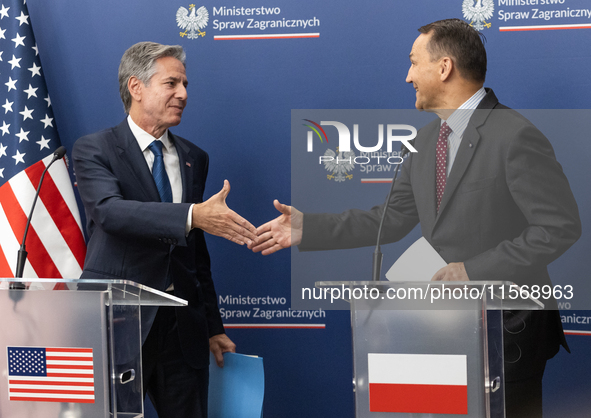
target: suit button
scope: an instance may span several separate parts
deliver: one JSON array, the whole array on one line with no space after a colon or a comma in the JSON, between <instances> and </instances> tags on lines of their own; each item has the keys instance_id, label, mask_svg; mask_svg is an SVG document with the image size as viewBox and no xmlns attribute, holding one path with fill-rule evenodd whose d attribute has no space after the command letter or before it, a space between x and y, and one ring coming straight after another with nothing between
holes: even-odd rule
<instances>
[{"instance_id":1,"label":"suit button","mask_svg":"<svg viewBox=\"0 0 591 418\"><path fill-rule=\"evenodd\" d=\"M178 242L176 239L173 239L172 242L172 244L176 245Z\"/></svg>"}]
</instances>

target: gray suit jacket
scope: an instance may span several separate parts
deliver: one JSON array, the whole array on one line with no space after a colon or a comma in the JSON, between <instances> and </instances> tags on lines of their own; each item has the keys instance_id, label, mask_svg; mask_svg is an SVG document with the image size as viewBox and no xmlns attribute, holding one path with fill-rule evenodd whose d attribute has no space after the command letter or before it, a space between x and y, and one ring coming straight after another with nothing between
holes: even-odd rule
<instances>
[{"instance_id":1,"label":"gray suit jacket","mask_svg":"<svg viewBox=\"0 0 591 418\"><path fill-rule=\"evenodd\" d=\"M469 121L446 185L439 212L436 211L435 174L435 148L441 121L437 119L418 131L414 146L419 151L410 155L403 165L387 208L387 216L382 236L382 244L402 239L420 221L422 234L447 262L463 262L470 280L506 280L522 285L551 284L546 266L567 250L580 236L581 228L577 205L566 178L549 142L539 130L520 114L500 104L491 89L487 94ZM567 348L557 310L533 314L529 312L505 312L505 328L512 333L505 334L505 354L512 366L505 366L509 381L535 372L535 366L556 354L560 342ZM318 250L356 247L374 245L381 216L385 206L377 206L369 211L352 210L339 214L304 214L304 233L300 250ZM520 361L510 362L513 355Z\"/></svg>"}]
</instances>

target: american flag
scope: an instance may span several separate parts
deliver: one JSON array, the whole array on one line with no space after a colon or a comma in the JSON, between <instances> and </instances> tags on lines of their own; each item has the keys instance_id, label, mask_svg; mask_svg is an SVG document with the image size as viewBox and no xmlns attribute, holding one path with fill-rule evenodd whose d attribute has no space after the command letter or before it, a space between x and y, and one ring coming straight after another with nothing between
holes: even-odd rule
<instances>
[{"instance_id":1,"label":"american flag","mask_svg":"<svg viewBox=\"0 0 591 418\"><path fill-rule=\"evenodd\" d=\"M85 403L95 403L94 387L93 354L92 348L50 348L28 347L7 347L8 353L8 365L9 399L13 401L29 401Z\"/></svg>"},{"instance_id":2,"label":"american flag","mask_svg":"<svg viewBox=\"0 0 591 418\"><path fill-rule=\"evenodd\" d=\"M18 252L33 199L42 172L51 159L53 153L60 145L50 99L47 90L26 4L21 0L0 0L0 277L14 277ZM81 274L86 248L79 213L66 163L62 160L55 163L46 174L26 242L29 255L24 271L24 278L77 278Z\"/></svg>"}]
</instances>

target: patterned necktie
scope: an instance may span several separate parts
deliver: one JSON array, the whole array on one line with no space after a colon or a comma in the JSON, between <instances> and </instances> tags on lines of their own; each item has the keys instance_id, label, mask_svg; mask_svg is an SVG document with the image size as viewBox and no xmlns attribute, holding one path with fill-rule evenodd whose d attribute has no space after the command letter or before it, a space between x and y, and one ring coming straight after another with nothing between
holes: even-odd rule
<instances>
[{"instance_id":1,"label":"patterned necktie","mask_svg":"<svg viewBox=\"0 0 591 418\"><path fill-rule=\"evenodd\" d=\"M154 161L152 170L152 174L154 179L162 202L172 202L172 191L169 179L166 172L164 163L162 150L163 144L160 140L155 140L148 147L154 155Z\"/></svg>"},{"instance_id":2,"label":"patterned necktie","mask_svg":"<svg viewBox=\"0 0 591 418\"><path fill-rule=\"evenodd\" d=\"M438 140L436 146L436 189L437 209L437 213L439 210L446 183L447 157L447 141L449 136L452 131L446 122L444 122L440 129Z\"/></svg>"}]
</instances>

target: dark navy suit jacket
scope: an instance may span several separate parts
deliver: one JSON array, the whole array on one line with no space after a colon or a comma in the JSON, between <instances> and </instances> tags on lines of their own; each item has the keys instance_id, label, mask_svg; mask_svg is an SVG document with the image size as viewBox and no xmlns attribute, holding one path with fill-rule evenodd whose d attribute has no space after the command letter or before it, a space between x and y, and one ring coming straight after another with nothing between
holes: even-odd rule
<instances>
[{"instance_id":1,"label":"dark navy suit jacket","mask_svg":"<svg viewBox=\"0 0 591 418\"><path fill-rule=\"evenodd\" d=\"M169 132L170 139L174 142L179 158L183 189L182 203L162 203L152 176L141 150L125 119L118 126L80 138L74 145L73 158L78 187L85 209L87 220L88 246L84 269L81 278L130 280L164 292L167 278L173 281L175 295L188 301L188 307L176 308L180 341L186 361L192 366L198 368L207 367L209 356L209 337L224 332L210 270L210 260L202 229L193 229L186 237L185 228L190 204L202 202L208 167L208 154L194 144ZM157 312L157 307L142 308L142 342L146 338Z\"/></svg>"}]
</instances>

